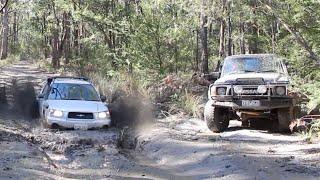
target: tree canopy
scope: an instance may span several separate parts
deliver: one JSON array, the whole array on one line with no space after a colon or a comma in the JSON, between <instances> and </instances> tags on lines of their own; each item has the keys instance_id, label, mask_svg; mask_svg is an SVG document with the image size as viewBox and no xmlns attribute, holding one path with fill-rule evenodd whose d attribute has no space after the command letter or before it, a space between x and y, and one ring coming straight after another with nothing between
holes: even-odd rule
<instances>
[{"instance_id":1,"label":"tree canopy","mask_svg":"<svg viewBox=\"0 0 320 180\"><path fill-rule=\"evenodd\" d=\"M235 54L256 53L275 53L285 58L290 65L292 73L300 77L307 77L312 80L319 77L319 57L320 43L319 39L320 31L319 21L320 7L319 1L307 0L302 1L290 0L286 1L272 0L246 0L242 1L228 0L151 0L147 1L135 0L10 0L2 12L1 35L1 59L5 59L9 56L18 56L22 59L50 59L53 67L58 68L62 66L73 66L79 68L83 74L88 67L109 76L122 71L133 73L145 73L154 74L160 77L168 73L189 72L198 72L207 73L218 69L221 60L226 56Z\"/></svg>"}]
</instances>

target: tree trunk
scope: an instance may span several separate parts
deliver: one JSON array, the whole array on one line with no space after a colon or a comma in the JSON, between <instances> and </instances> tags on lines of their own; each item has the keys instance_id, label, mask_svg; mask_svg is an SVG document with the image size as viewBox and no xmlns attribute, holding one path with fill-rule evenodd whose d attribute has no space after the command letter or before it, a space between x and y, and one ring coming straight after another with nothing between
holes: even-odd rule
<instances>
[{"instance_id":1,"label":"tree trunk","mask_svg":"<svg viewBox=\"0 0 320 180\"><path fill-rule=\"evenodd\" d=\"M219 46L219 58L220 58L217 63L215 70L215 72L219 71L221 63L221 59L225 57L225 22L222 18L220 21L220 31Z\"/></svg>"},{"instance_id":2,"label":"tree trunk","mask_svg":"<svg viewBox=\"0 0 320 180\"><path fill-rule=\"evenodd\" d=\"M271 41L272 45L272 53L275 53L276 46L275 48L276 44L276 30L275 26L276 28L275 23L277 22L273 21L271 23L271 39L272 43Z\"/></svg>"},{"instance_id":3,"label":"tree trunk","mask_svg":"<svg viewBox=\"0 0 320 180\"><path fill-rule=\"evenodd\" d=\"M45 58L48 58L50 54L49 40L47 39L49 39L46 34L47 29L47 25L46 14L44 13L42 17L42 27L41 31L42 35L42 42L44 53Z\"/></svg>"},{"instance_id":4,"label":"tree trunk","mask_svg":"<svg viewBox=\"0 0 320 180\"><path fill-rule=\"evenodd\" d=\"M220 22L220 33L219 33L220 35L219 38L220 36L219 41L219 57L221 58L225 57L225 23L224 19L221 19Z\"/></svg>"},{"instance_id":5,"label":"tree trunk","mask_svg":"<svg viewBox=\"0 0 320 180\"><path fill-rule=\"evenodd\" d=\"M9 25L9 21L8 6L7 6L3 9L3 13L2 26L3 26L2 33L1 52L1 59L6 59L8 54L8 41Z\"/></svg>"},{"instance_id":6,"label":"tree trunk","mask_svg":"<svg viewBox=\"0 0 320 180\"><path fill-rule=\"evenodd\" d=\"M245 41L244 37L245 31L245 24L242 19L243 15L244 16L243 12L241 13L240 14L240 52L241 54L245 54L246 53L245 48Z\"/></svg>"},{"instance_id":7,"label":"tree trunk","mask_svg":"<svg viewBox=\"0 0 320 180\"><path fill-rule=\"evenodd\" d=\"M219 41L219 59L216 66L215 71L215 72L219 71L221 63L221 59L225 57L226 56L225 47L225 37L226 23L224 18L223 16L220 20L220 24ZM225 0L223 0L222 3L222 9L223 9L222 13L225 14L226 10L227 12L226 5L227 1Z\"/></svg>"},{"instance_id":8,"label":"tree trunk","mask_svg":"<svg viewBox=\"0 0 320 180\"><path fill-rule=\"evenodd\" d=\"M200 26L201 24L200 31L200 43L201 61L201 65L200 72L203 73L207 74L209 70L208 65L208 29L207 25L208 21L208 18L206 14L207 2L207 0L202 0L201 14L200 19Z\"/></svg>"},{"instance_id":9,"label":"tree trunk","mask_svg":"<svg viewBox=\"0 0 320 180\"><path fill-rule=\"evenodd\" d=\"M195 30L196 34L196 41L195 56L195 62L194 71L197 71L195 72L199 71L199 30L197 30L199 29Z\"/></svg>"},{"instance_id":10,"label":"tree trunk","mask_svg":"<svg viewBox=\"0 0 320 180\"><path fill-rule=\"evenodd\" d=\"M52 64L53 68L58 68L59 66L59 33L57 29L55 28L53 31L52 46Z\"/></svg>"},{"instance_id":11,"label":"tree trunk","mask_svg":"<svg viewBox=\"0 0 320 180\"><path fill-rule=\"evenodd\" d=\"M18 31L17 16L17 12L14 12L13 15L13 25L12 23L13 34L12 41L14 46L16 46L18 43Z\"/></svg>"},{"instance_id":12,"label":"tree trunk","mask_svg":"<svg viewBox=\"0 0 320 180\"><path fill-rule=\"evenodd\" d=\"M73 20L73 45L72 50L73 48L73 54L76 56L80 55L79 54L79 25L78 21ZM77 5L75 1L74 3L74 8L73 8L75 12L77 9Z\"/></svg>"},{"instance_id":13,"label":"tree trunk","mask_svg":"<svg viewBox=\"0 0 320 180\"><path fill-rule=\"evenodd\" d=\"M257 2L255 0L251 2L251 7L253 10L253 17L254 19L252 23L251 24L251 32L252 36L251 41L249 44L250 44L250 52L251 54L255 54L260 52L259 47L259 29L258 25L259 26L256 19L257 14L256 16L257 3L256 5Z\"/></svg>"},{"instance_id":14,"label":"tree trunk","mask_svg":"<svg viewBox=\"0 0 320 180\"><path fill-rule=\"evenodd\" d=\"M71 24L70 21L71 13L69 12L70 13L66 13L65 16L65 44L64 54L65 60L65 64L69 64L70 58L70 43L71 45L70 41L71 29L70 31L71 26L70 28Z\"/></svg>"},{"instance_id":15,"label":"tree trunk","mask_svg":"<svg viewBox=\"0 0 320 180\"><path fill-rule=\"evenodd\" d=\"M232 37L232 27L231 12L231 1L229 1L228 4L228 56L231 56L232 54L232 45L233 43L232 40L233 42Z\"/></svg>"}]
</instances>

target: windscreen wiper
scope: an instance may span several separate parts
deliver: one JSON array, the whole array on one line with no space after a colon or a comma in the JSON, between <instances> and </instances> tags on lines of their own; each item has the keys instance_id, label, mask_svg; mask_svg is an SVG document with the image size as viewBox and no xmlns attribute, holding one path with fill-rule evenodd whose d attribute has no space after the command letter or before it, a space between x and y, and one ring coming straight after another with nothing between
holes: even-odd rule
<instances>
[{"instance_id":1,"label":"windscreen wiper","mask_svg":"<svg viewBox=\"0 0 320 180\"><path fill-rule=\"evenodd\" d=\"M256 72L258 71L248 70L244 70L244 72Z\"/></svg>"},{"instance_id":2,"label":"windscreen wiper","mask_svg":"<svg viewBox=\"0 0 320 180\"><path fill-rule=\"evenodd\" d=\"M262 70L264 71L259 71L259 73L273 72L276 73L285 74L285 73L280 71L274 70Z\"/></svg>"},{"instance_id":3,"label":"windscreen wiper","mask_svg":"<svg viewBox=\"0 0 320 180\"><path fill-rule=\"evenodd\" d=\"M98 100L94 100L90 99L86 100L85 98L85 101L100 101Z\"/></svg>"},{"instance_id":4,"label":"windscreen wiper","mask_svg":"<svg viewBox=\"0 0 320 180\"><path fill-rule=\"evenodd\" d=\"M262 72L277 72L277 70L261 70L263 71L258 71L259 73Z\"/></svg>"},{"instance_id":5,"label":"windscreen wiper","mask_svg":"<svg viewBox=\"0 0 320 180\"><path fill-rule=\"evenodd\" d=\"M68 100L84 100L81 98L67 98L69 99L65 99Z\"/></svg>"},{"instance_id":6,"label":"windscreen wiper","mask_svg":"<svg viewBox=\"0 0 320 180\"><path fill-rule=\"evenodd\" d=\"M60 99L63 99L61 94L59 90L57 89L59 88L52 88L52 94L55 93L55 99L57 99L57 93L60 97Z\"/></svg>"}]
</instances>

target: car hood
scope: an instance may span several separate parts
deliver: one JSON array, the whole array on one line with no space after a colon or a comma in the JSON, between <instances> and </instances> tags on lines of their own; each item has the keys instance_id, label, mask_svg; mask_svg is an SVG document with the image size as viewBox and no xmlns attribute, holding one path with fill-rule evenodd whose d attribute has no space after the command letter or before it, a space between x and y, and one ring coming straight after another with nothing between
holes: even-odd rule
<instances>
[{"instance_id":1,"label":"car hood","mask_svg":"<svg viewBox=\"0 0 320 180\"><path fill-rule=\"evenodd\" d=\"M276 83L289 83L289 79L287 75L278 73L243 73L239 74L231 74L225 75L220 78L216 81L215 80L215 84L230 84L234 83L239 79L262 79L265 81L263 82Z\"/></svg>"},{"instance_id":2,"label":"car hood","mask_svg":"<svg viewBox=\"0 0 320 180\"><path fill-rule=\"evenodd\" d=\"M100 112L108 110L107 106L103 102L97 101L88 101L70 100L48 100L47 102L49 106L49 109L53 109L60 110L68 112Z\"/></svg>"}]
</instances>

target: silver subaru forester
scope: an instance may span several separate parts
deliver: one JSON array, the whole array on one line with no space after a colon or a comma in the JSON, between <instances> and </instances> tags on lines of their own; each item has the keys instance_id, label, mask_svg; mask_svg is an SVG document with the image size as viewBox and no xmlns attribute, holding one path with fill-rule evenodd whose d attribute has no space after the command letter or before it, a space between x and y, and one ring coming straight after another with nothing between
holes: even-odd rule
<instances>
[{"instance_id":1,"label":"silver subaru forester","mask_svg":"<svg viewBox=\"0 0 320 180\"><path fill-rule=\"evenodd\" d=\"M105 102L106 101L106 97L102 95L100 97L93 85L86 78L68 77L51 77L53 78L48 78L38 97L39 111L42 124L46 127L53 128L71 128L84 130L94 128L110 127L111 121L109 110Z\"/></svg>"}]
</instances>

